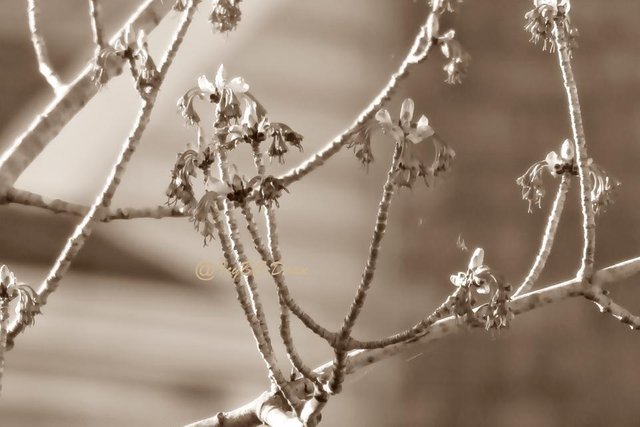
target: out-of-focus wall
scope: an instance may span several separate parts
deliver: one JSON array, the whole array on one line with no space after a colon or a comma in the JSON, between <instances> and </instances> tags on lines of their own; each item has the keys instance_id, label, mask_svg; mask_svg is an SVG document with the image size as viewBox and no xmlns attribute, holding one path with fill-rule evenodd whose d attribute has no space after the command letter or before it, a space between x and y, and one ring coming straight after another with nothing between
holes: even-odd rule
<instances>
[{"instance_id":1,"label":"out-of-focus wall","mask_svg":"<svg viewBox=\"0 0 640 427\"><path fill-rule=\"evenodd\" d=\"M224 271L210 282L198 281L193 270L200 261L221 262L215 243L203 249L199 236L185 219L131 221L98 226L82 258L54 294L35 327L22 336L7 358L0 416L3 425L101 426L112 425L177 425L243 404L266 387L265 373ZM436 54L404 81L389 108L396 115L403 97L410 95L458 155L451 176L437 188L401 191L393 208L378 275L356 334L369 339L405 328L432 310L451 289L447 277L465 266L469 255L455 247L460 234L470 248L484 246L488 262L514 282L522 279L535 252L555 183L551 179L542 211L529 215L514 179L570 134L556 58L530 44L521 26L529 2L496 0L468 2L448 21L473 57L471 73L462 87L443 84L442 60ZM519 318L511 330L499 334L465 333L396 358L357 376L326 408L326 425L424 426L636 425L640 377L634 368L640 348L635 335L584 302L573 300ZM305 136L305 153L290 153L284 166L271 165L274 175L298 164L346 126L381 88L402 57L427 10L423 2L367 0L311 2L245 0L240 28L226 37L212 34L204 4L162 91L150 127L114 200L114 206L144 206L161 203L175 156L194 135L175 111L175 101L202 73L212 77L222 61L230 75L243 75L275 120L286 122ZM288 278L295 296L325 325L336 330L358 282L391 149L391 143L378 135L373 139L376 162L366 174L347 149L329 161L324 169L293 185L280 204L280 225L285 263L305 272ZM638 254L636 191L640 183L634 167L638 159L640 74L639 31L634 21L640 8L633 0L620 0L615 7L588 0L574 4L574 21L582 33L575 63L591 155L623 182L614 205L599 220L599 266ZM16 183L21 188L82 203L91 203L129 129L138 104L126 72L98 95ZM50 97L38 74L29 41L24 7L15 5L2 14L1 47L0 89L5 100L0 107L0 143L6 146ZM1 262L9 264L23 280L38 283L76 220L16 207L0 207ZM70 77L91 54L84 0L44 2L45 31L55 63ZM579 211L568 206L544 283L566 278L577 265L579 249ZM332 357L320 342L296 327L296 340L312 366ZM174 13L150 37L151 51L158 56L179 19ZM104 2L108 27L113 30L132 8L131 1ZM614 290L630 307L640 306L640 295L630 282ZM270 315L278 318L272 284L259 277ZM233 160L249 174L249 154L241 151ZM568 200L576 203L575 188Z\"/></svg>"}]
</instances>

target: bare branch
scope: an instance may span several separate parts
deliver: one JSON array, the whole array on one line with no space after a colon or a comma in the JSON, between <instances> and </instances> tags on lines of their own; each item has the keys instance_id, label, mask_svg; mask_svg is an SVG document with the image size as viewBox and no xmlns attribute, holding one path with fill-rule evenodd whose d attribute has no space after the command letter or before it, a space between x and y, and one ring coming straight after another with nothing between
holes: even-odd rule
<instances>
[{"instance_id":1,"label":"bare branch","mask_svg":"<svg viewBox=\"0 0 640 427\"><path fill-rule=\"evenodd\" d=\"M515 292L512 297L515 297L530 290L538 279L544 267L553 246L555 236L563 210L564 205L570 185L570 177L565 174L562 177L557 194L547 220L547 224L540 248L536 257L534 263L525 279Z\"/></svg>"},{"instance_id":2,"label":"bare branch","mask_svg":"<svg viewBox=\"0 0 640 427\"><path fill-rule=\"evenodd\" d=\"M29 28L31 33L31 37L38 63L40 72L54 91L57 94L61 92L65 87L55 72L52 67L41 31L40 32L39 17L40 13L39 8L39 0L28 0L27 5Z\"/></svg>"},{"instance_id":3,"label":"bare branch","mask_svg":"<svg viewBox=\"0 0 640 427\"><path fill-rule=\"evenodd\" d=\"M68 214L78 216L84 216L89 210L88 206L73 203L59 199L49 200L38 194L23 190L11 188L2 196L0 196L0 205L10 203L40 208L56 213ZM186 215L181 208L160 205L158 206L139 208L125 207L126 208L109 209L101 208L96 221L105 222L109 222L115 220L125 220L143 218L148 218L159 219L173 217L185 217Z\"/></svg>"},{"instance_id":4,"label":"bare branch","mask_svg":"<svg viewBox=\"0 0 640 427\"><path fill-rule=\"evenodd\" d=\"M42 151L47 145L84 106L99 91L92 78L92 63L90 62L68 87L66 91L54 99L40 115L36 117L27 130L14 141L13 145L0 156L0 188L7 188L13 185L19 176ZM161 21L164 16L171 10L171 2L160 0L146 0L111 40L116 41L128 26L143 30L146 34L150 33ZM107 70L110 78L114 77L122 72L121 66Z\"/></svg>"},{"instance_id":5,"label":"bare branch","mask_svg":"<svg viewBox=\"0 0 640 427\"><path fill-rule=\"evenodd\" d=\"M390 168L388 172L386 181L383 187L383 193L378 210L372 238L365 267L355 297L345 318L339 334L339 345L342 346L349 338L356 321L365 302L367 294L374 277L379 252L387 225L388 216L394 192L396 186L393 181L400 161L402 150L403 141L397 141L395 147ZM339 347L335 352L335 366L329 388L334 393L340 392L343 379L346 359L346 351Z\"/></svg>"},{"instance_id":6,"label":"bare branch","mask_svg":"<svg viewBox=\"0 0 640 427\"><path fill-rule=\"evenodd\" d=\"M93 40L98 50L103 48L105 46L104 37L104 31L100 21L100 7L99 0L88 0L89 4L89 8L91 25L93 37Z\"/></svg>"},{"instance_id":7,"label":"bare branch","mask_svg":"<svg viewBox=\"0 0 640 427\"><path fill-rule=\"evenodd\" d=\"M295 182L299 180L314 170L339 151L346 143L355 130L373 118L376 112L381 108L384 103L388 101L395 91L400 81L407 76L412 66L421 63L427 58L433 44L433 41L428 37L429 29L429 19L427 19L416 36L413 44L407 55L402 62L399 68L391 77L387 84L368 106L362 111L354 123L337 136L322 149L300 165L280 177L284 181L285 185Z\"/></svg>"},{"instance_id":8,"label":"bare branch","mask_svg":"<svg viewBox=\"0 0 640 427\"><path fill-rule=\"evenodd\" d=\"M566 91L576 154L576 161L580 180L581 196L581 204L583 220L583 251L581 263L577 276L580 280L590 282L594 267L596 229L595 216L591 195L592 185L590 180L586 142L577 87L573 73L571 62L571 54L565 29L554 18L553 23L553 34L557 48L559 65L562 73L564 86Z\"/></svg>"},{"instance_id":9,"label":"bare branch","mask_svg":"<svg viewBox=\"0 0 640 427\"><path fill-rule=\"evenodd\" d=\"M419 337L413 340L374 350L355 350L347 353L345 374L350 374L418 345L426 344L468 327L453 316L436 322ZM570 280L546 287L520 296L509 302L509 307L516 316L550 304L572 297L580 296L584 293L581 281L575 278ZM597 286L601 286L625 279L640 273L640 257L636 257L597 271L592 278L592 282ZM290 382L287 386L290 392L299 396L308 393L302 380ZM330 378L335 363L331 361L315 369L317 374L326 379ZM187 427L219 426L223 424L208 424L203 422L191 424ZM286 424L266 424L272 427L279 427ZM242 426L255 426L260 424L246 424ZM224 418L225 426L237 424L226 424L227 420Z\"/></svg>"},{"instance_id":10,"label":"bare branch","mask_svg":"<svg viewBox=\"0 0 640 427\"><path fill-rule=\"evenodd\" d=\"M148 124L159 89L178 46L182 43L185 33L190 25L197 5L201 0L192 0L188 8L183 14L183 18L175 34L165 55L162 72L158 83L151 91L148 97L144 99L133 129L129 136L123 145L122 150L106 181L102 191L76 228L58 257L47 277L38 290L39 301L42 306L46 304L49 295L54 292L63 276L91 233L93 224L99 218L99 212L102 207L108 207L125 171L129 161L135 151ZM11 340L25 328L18 320L11 326L9 334Z\"/></svg>"}]
</instances>

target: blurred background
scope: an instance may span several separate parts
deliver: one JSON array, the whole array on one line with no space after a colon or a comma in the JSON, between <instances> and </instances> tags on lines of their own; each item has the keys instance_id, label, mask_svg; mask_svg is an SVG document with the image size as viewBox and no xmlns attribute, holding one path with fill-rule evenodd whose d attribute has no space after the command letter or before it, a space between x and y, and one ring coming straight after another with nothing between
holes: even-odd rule
<instances>
[{"instance_id":1,"label":"blurred background","mask_svg":"<svg viewBox=\"0 0 640 427\"><path fill-rule=\"evenodd\" d=\"M34 326L21 336L7 356L0 410L1 426L177 426L240 406L267 388L266 373L237 303L230 279L220 267L212 281L198 280L194 269L203 261L219 265L223 258L215 243L206 247L187 219L174 218L162 220L144 219L100 224ZM448 276L465 268L469 255L455 245L460 235L469 248L485 247L485 261L515 283L523 279L535 254L557 181L549 178L542 209L529 214L514 180L571 134L556 57L529 43L522 26L530 1L481 0L468 2L442 26L456 28L457 36L473 57L470 73L462 86L445 85L440 54L432 56L403 82L388 108L397 117L401 101L408 95L458 154L452 173L438 188L401 190L394 205L375 283L355 334L373 339L408 327L434 309L451 290ZM495 334L478 331L462 333L405 353L358 374L326 408L323 424L330 426L636 426L640 417L640 337L583 300L566 301L517 318L510 330ZM226 37L214 34L207 20L210 4L204 2L164 85L148 129L115 198L113 207L162 205L175 157L194 136L176 111L176 101L203 73L212 78L222 62L231 76L243 75L274 121L285 122L304 135L304 153L289 153L283 166L272 164L270 172L277 175L300 163L348 125L379 91L402 59L427 11L426 1L368 0L305 2L290 0L245 0L240 27ZM573 20L580 30L580 47L573 55L590 154L622 183L613 206L599 218L597 264L601 267L639 254L640 235L637 192L640 187L640 50L639 3L633 0L606 2L583 0L574 4ZM377 134L372 143L376 161L366 174L349 150L343 150L319 170L292 186L279 208L283 262L293 270L288 282L299 303L328 328L337 330L359 281L392 148L390 142ZM128 72L111 81L41 154L15 184L18 188L89 205L101 187L140 106ZM0 145L4 150L54 96L39 73L30 41L25 2L5 1L0 16ZM0 257L24 282L39 284L79 218L13 205L0 207ZM86 0L47 0L42 6L43 32L55 67L67 82L85 65L93 53ZM540 283L549 284L570 277L578 266L580 247L577 183L570 194L552 256ZM332 356L324 344L295 324L295 339L309 365L321 364ZM111 35L137 6L137 1L102 1L105 27ZM180 18L172 12L149 38L151 53L160 56ZM634 279L612 287L614 297L640 313L640 288ZM278 313L272 284L265 273L257 277L275 328ZM240 151L234 161L249 176L249 154Z\"/></svg>"}]
</instances>

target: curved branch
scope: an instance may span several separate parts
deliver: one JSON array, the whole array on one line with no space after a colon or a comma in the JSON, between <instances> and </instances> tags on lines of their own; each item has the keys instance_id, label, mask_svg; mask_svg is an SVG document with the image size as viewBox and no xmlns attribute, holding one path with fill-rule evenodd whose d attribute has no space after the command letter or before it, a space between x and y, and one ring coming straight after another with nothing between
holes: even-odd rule
<instances>
[{"instance_id":1,"label":"curved branch","mask_svg":"<svg viewBox=\"0 0 640 427\"><path fill-rule=\"evenodd\" d=\"M552 248L559 223L562 214L566 196L570 186L570 177L565 174L562 178L556 197L548 217L546 228L542 240L540 248L536 257L534 263L524 281L517 289L512 297L516 297L521 294L529 291L538 279L545 265Z\"/></svg>"},{"instance_id":2,"label":"curved branch","mask_svg":"<svg viewBox=\"0 0 640 427\"><path fill-rule=\"evenodd\" d=\"M595 217L591 195L592 186L589 174L587 148L577 87L573 73L571 62L571 55L566 32L563 26L558 24L557 19L565 18L556 18L553 22L553 34L557 47L559 65L561 70L568 103L574 142L581 192L581 205L583 220L583 250L581 264L577 277L582 281L590 281L594 267L596 230Z\"/></svg>"},{"instance_id":3,"label":"curved branch","mask_svg":"<svg viewBox=\"0 0 640 427\"><path fill-rule=\"evenodd\" d=\"M27 5L29 27L31 35L32 42L36 56L40 72L56 94L63 90L65 85L61 81L53 69L46 47L43 37L40 31L39 20L39 0L28 0Z\"/></svg>"}]
</instances>

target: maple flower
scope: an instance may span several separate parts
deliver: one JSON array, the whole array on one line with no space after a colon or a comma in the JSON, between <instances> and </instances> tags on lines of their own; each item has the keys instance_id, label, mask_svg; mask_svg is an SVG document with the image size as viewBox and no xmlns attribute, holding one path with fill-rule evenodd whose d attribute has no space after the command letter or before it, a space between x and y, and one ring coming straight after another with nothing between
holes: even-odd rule
<instances>
[{"instance_id":1,"label":"maple flower","mask_svg":"<svg viewBox=\"0 0 640 427\"><path fill-rule=\"evenodd\" d=\"M569 0L534 0L534 8L525 14L525 31L529 32L531 36L530 41L536 44L541 41L543 42L543 50L548 50L553 53L557 48L555 39L553 33L554 20L556 21L561 30L565 32L568 38L569 47L573 48L577 46L576 39L578 35L577 29L571 25L568 15L571 5Z\"/></svg>"},{"instance_id":2,"label":"maple flower","mask_svg":"<svg viewBox=\"0 0 640 427\"><path fill-rule=\"evenodd\" d=\"M440 46L443 56L449 60L444 66L443 68L447 75L446 83L453 84L461 83L462 79L466 74L469 68L471 57L462 47L462 46L455 38L455 30L450 30L437 38L438 45Z\"/></svg>"},{"instance_id":3,"label":"maple flower","mask_svg":"<svg viewBox=\"0 0 640 427\"><path fill-rule=\"evenodd\" d=\"M216 32L225 33L235 29L241 18L241 10L239 6L241 0L214 0L213 4L213 8L209 18L210 22L214 25L214 29Z\"/></svg>"},{"instance_id":4,"label":"maple flower","mask_svg":"<svg viewBox=\"0 0 640 427\"><path fill-rule=\"evenodd\" d=\"M408 98L402 103L399 121L394 122L387 110L383 109L376 114L376 118L382 128L383 132L389 134L396 144L401 144L401 152L398 167L394 173L393 181L397 186L412 187L417 177L423 177L428 186L429 180L433 178L435 174L440 174L448 168L451 160L456 153L443 142L434 137L435 133L426 116L422 115L417 122L413 122L414 110L414 103L412 99ZM431 139L436 148L436 157L431 165L427 167L430 154L429 146L424 143Z\"/></svg>"}]
</instances>

